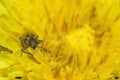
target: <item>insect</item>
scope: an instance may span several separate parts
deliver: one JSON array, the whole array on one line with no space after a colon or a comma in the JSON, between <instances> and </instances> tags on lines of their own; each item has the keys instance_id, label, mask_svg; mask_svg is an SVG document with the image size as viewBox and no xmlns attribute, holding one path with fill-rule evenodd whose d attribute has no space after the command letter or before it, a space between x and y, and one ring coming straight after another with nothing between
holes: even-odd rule
<instances>
[{"instance_id":1,"label":"insect","mask_svg":"<svg viewBox=\"0 0 120 80\"><path fill-rule=\"evenodd\" d=\"M22 49L21 50L25 53L31 54L25 50L30 47L33 49L37 49L35 48L39 45L37 44L41 44L41 49L42 51L43 44L43 40L38 40L38 36L35 35L31 33L28 33L23 36L21 37L20 38L22 46Z\"/></svg>"}]
</instances>

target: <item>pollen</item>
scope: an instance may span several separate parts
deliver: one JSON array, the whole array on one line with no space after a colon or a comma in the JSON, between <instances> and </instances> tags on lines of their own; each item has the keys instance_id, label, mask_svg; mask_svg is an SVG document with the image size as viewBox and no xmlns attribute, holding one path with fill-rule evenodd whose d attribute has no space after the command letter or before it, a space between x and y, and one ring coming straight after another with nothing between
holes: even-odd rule
<instances>
[{"instance_id":1,"label":"pollen","mask_svg":"<svg viewBox=\"0 0 120 80\"><path fill-rule=\"evenodd\" d=\"M119 33L120 27L120 0L51 0L0 0L0 80L58 80L119 80L120 78L120 32Z\"/></svg>"}]
</instances>

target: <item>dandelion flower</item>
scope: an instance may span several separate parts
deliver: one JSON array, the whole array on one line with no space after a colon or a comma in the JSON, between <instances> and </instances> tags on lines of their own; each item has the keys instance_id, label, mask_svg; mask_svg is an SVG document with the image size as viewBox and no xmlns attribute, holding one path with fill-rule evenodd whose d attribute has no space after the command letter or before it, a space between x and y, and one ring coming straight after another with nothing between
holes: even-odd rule
<instances>
[{"instance_id":1,"label":"dandelion flower","mask_svg":"<svg viewBox=\"0 0 120 80\"><path fill-rule=\"evenodd\" d=\"M119 33L120 25L120 0L51 0L53 1L47 0L0 0L0 80L119 80L120 78L120 32Z\"/></svg>"}]
</instances>

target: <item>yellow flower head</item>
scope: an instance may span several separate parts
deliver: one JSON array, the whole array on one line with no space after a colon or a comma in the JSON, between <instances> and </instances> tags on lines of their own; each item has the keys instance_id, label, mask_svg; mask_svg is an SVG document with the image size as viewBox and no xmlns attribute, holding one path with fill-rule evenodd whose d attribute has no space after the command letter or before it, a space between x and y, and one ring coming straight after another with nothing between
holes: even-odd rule
<instances>
[{"instance_id":1,"label":"yellow flower head","mask_svg":"<svg viewBox=\"0 0 120 80\"><path fill-rule=\"evenodd\" d=\"M0 80L120 80L120 34L119 29L120 31L120 0L0 0Z\"/></svg>"}]
</instances>

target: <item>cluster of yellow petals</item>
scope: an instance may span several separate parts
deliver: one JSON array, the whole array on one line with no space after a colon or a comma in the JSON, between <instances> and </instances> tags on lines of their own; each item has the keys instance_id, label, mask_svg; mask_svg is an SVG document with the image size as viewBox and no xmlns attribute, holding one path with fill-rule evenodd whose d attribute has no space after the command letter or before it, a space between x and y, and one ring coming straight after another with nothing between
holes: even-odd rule
<instances>
[{"instance_id":1,"label":"cluster of yellow petals","mask_svg":"<svg viewBox=\"0 0 120 80\"><path fill-rule=\"evenodd\" d=\"M0 80L17 80L17 78L21 78L21 80L119 80L120 78L120 0L0 0ZM27 33L35 33L39 37L37 38L44 41L45 52L41 52L39 47L33 49L29 47L28 50L33 56L33 57L21 51L22 48L20 40L20 37ZM47 51L46 50L50 50L50 53Z\"/></svg>"}]
</instances>

